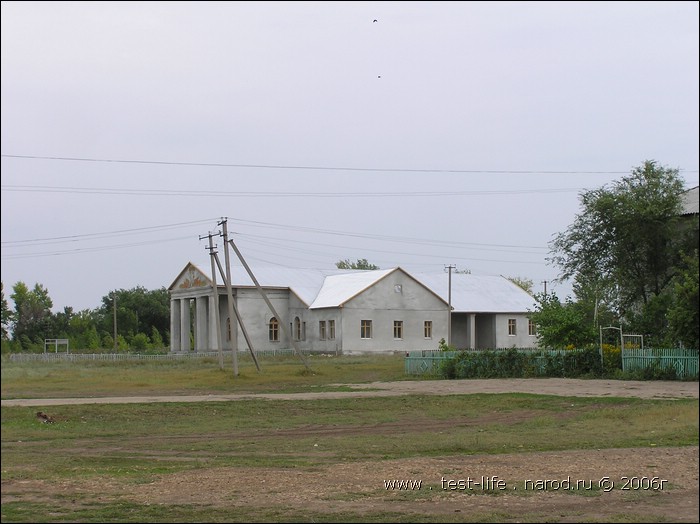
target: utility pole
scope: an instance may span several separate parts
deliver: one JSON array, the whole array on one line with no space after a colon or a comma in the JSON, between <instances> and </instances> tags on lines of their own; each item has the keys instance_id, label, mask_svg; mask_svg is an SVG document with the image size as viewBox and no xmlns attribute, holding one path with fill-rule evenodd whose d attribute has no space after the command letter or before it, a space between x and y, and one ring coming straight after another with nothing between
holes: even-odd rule
<instances>
[{"instance_id":1,"label":"utility pole","mask_svg":"<svg viewBox=\"0 0 700 524\"><path fill-rule=\"evenodd\" d=\"M221 336L221 325L219 309L219 298L217 281L216 277L215 258L217 253L215 250L216 246L213 244L212 235L210 231L207 236L209 241L208 249L210 253L214 302L213 306L214 308L214 313L216 320L216 342L218 350L219 367L222 371L224 369L223 356L223 352ZM201 241L204 237L200 237Z\"/></svg>"},{"instance_id":2,"label":"utility pole","mask_svg":"<svg viewBox=\"0 0 700 524\"><path fill-rule=\"evenodd\" d=\"M115 354L118 350L117 335L117 296L116 289L113 293L113 318L114 340L114 348Z\"/></svg>"},{"instance_id":3,"label":"utility pole","mask_svg":"<svg viewBox=\"0 0 700 524\"><path fill-rule=\"evenodd\" d=\"M230 260L228 246L227 218L222 218L218 225L222 226L222 235L225 245L224 249L226 270L226 284L228 303L228 312L230 335L230 339L233 357L233 371L235 377L239 375L238 365L237 344L237 324L234 319L234 313L233 296L231 282Z\"/></svg>"},{"instance_id":4,"label":"utility pole","mask_svg":"<svg viewBox=\"0 0 700 524\"><path fill-rule=\"evenodd\" d=\"M252 341L248 333L244 323L241 315L237 307L235 302L233 302L233 309L237 319L238 325L240 325L241 330L247 343L252 358L255 364L258 371L260 371L260 367L256 357ZM226 278L225 273L222 267L217 254L215 252L214 258L219 269L219 271L222 276L222 278Z\"/></svg>"},{"instance_id":5,"label":"utility pole","mask_svg":"<svg viewBox=\"0 0 700 524\"><path fill-rule=\"evenodd\" d=\"M452 316L451 293L451 286L452 288L451 280L452 270L457 268L455 265L449 265L444 268L448 270L448 335L447 342L448 348L451 344L451 320Z\"/></svg>"}]
</instances>

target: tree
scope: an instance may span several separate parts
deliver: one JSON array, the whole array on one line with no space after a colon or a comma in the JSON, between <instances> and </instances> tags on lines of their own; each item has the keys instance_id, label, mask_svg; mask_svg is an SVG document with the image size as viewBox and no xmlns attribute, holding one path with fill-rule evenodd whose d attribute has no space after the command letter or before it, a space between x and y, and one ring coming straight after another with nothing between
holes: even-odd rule
<instances>
[{"instance_id":1,"label":"tree","mask_svg":"<svg viewBox=\"0 0 700 524\"><path fill-rule=\"evenodd\" d=\"M51 311L53 304L47 289L37 282L31 291L24 282L20 281L13 286L13 293L11 297L15 304L13 340L19 340L22 344L23 349L27 349L31 346L43 345L43 339L48 338L55 338L52 333L53 315Z\"/></svg>"},{"instance_id":2,"label":"tree","mask_svg":"<svg viewBox=\"0 0 700 524\"><path fill-rule=\"evenodd\" d=\"M102 305L98 311L99 318L98 325L98 330L105 334L113 334L114 324L114 293L116 293L117 315L117 324L118 332L129 339L138 333L151 334L154 327L162 334L167 333L170 326L170 296L164 287L154 290L147 290L143 287L138 286L129 290L121 289L102 297Z\"/></svg>"},{"instance_id":3,"label":"tree","mask_svg":"<svg viewBox=\"0 0 700 524\"><path fill-rule=\"evenodd\" d=\"M624 177L611 188L601 188L585 192L580 195L582 210L565 232L559 233L551 244L551 261L561 269L560 279L574 278L583 288L597 289L601 300L606 298L613 302L606 305L611 309L617 309L619 316L629 324L643 315L643 311L651 301L658 305L656 297L662 294L672 282L684 247L684 239L678 228L683 185L677 170L659 167L655 161L645 161L642 166L633 169L629 176ZM654 314L655 321L646 327L660 333L666 328Z\"/></svg>"},{"instance_id":4,"label":"tree","mask_svg":"<svg viewBox=\"0 0 700 524\"><path fill-rule=\"evenodd\" d=\"M352 262L348 259L337 261L336 266L339 269L364 270L373 270L380 269L379 267L373 264L369 263L367 259L359 259L355 262Z\"/></svg>"},{"instance_id":5,"label":"tree","mask_svg":"<svg viewBox=\"0 0 700 524\"><path fill-rule=\"evenodd\" d=\"M533 286L534 284L532 280L527 278L513 277L507 277L510 281L518 286L527 292L528 294L533 295Z\"/></svg>"},{"instance_id":6,"label":"tree","mask_svg":"<svg viewBox=\"0 0 700 524\"><path fill-rule=\"evenodd\" d=\"M698 252L696 248L694 255L684 257L683 266L674 280L674 290L673 301L668 310L667 316L669 325L669 331L667 339L669 343L679 342L687 348L700 348L699 331L699 311L700 307L699 300L699 274L700 270Z\"/></svg>"},{"instance_id":7,"label":"tree","mask_svg":"<svg viewBox=\"0 0 700 524\"><path fill-rule=\"evenodd\" d=\"M586 321L585 312L568 296L563 305L554 293L545 294L539 293L534 295L537 302L535 311L530 313L529 317L536 326L537 330L538 345L542 348L548 349L583 348L595 343L597 335L597 330L591 323Z\"/></svg>"},{"instance_id":8,"label":"tree","mask_svg":"<svg viewBox=\"0 0 700 524\"><path fill-rule=\"evenodd\" d=\"M101 345L97 329L97 315L96 310L89 310L85 309L75 314L71 315L69 323L69 337L71 341L71 347L78 349L99 349Z\"/></svg>"},{"instance_id":9,"label":"tree","mask_svg":"<svg viewBox=\"0 0 700 524\"><path fill-rule=\"evenodd\" d=\"M10 326L12 319L12 313L9 308L8 303L4 295L4 284L0 281L0 295L1 317L1 326L2 332L1 336L2 340L8 340L8 330Z\"/></svg>"}]
</instances>

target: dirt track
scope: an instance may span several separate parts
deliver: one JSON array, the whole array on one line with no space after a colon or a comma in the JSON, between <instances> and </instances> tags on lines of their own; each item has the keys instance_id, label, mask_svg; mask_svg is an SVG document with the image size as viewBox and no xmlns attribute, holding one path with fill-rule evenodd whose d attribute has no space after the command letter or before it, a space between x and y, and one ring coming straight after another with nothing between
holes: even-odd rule
<instances>
[{"instance_id":1,"label":"dirt track","mask_svg":"<svg viewBox=\"0 0 700 524\"><path fill-rule=\"evenodd\" d=\"M440 380L377 382L361 384L337 384L337 386L350 387L355 391L338 391L291 393L251 393L207 395L155 396L99 397L48 399L22 399L2 400L2 406L45 406L75 404L184 402L229 401L264 398L268 399L301 400L356 397L395 396L410 394L452 395L461 394L496 393L523 393L565 396L598 397L631 397L651 399L688 398L699 398L699 382L661 381L630 381L563 379L552 378L550 379L494 379Z\"/></svg>"},{"instance_id":2,"label":"dirt track","mask_svg":"<svg viewBox=\"0 0 700 524\"><path fill-rule=\"evenodd\" d=\"M278 468L265 466L203 467L159 475L136 489L126 478L110 476L64 478L61 482L21 478L2 481L2 502L24 501L61 506L64 511L81 510L80 500L96 501L101 504L134 504L140 507L182 505L215 509L222 515L235 515L275 516L271 521L308 520L311 516L323 521L342 522L352 516L354 521L363 516L385 516L388 521L472 522L697 522L699 509L698 446L666 448L601 449L536 452L418 457L390 460L354 461L309 467ZM368 396L439 395L517 392L565 396L632 397L652 399L698 398L698 382L647 382L559 379L488 380L422 381L336 385L351 387L353 391L310 392L291 394L240 394L193 396L151 396L95 398L2 400L2 406L19 406L102 403L237 401L256 398L301 400ZM325 453L325 446L331 446L339 428L303 427L281 436L302 441L312 436L319 444L308 453ZM493 490L450 488L447 483L482 478L499 478L504 491ZM534 485L527 491L527 479L550 482L583 481L583 488L573 493L557 486L543 490ZM386 481L394 479L421 480L420 493L386 488ZM658 479L652 489L624 489L629 478ZM95 452L95 441L83 449L75 442L70 442L70 454ZM375 438L395 438L402 429L391 426L388 434L374 431ZM151 452L148 460L171 460L171 454ZM444 424L461 423L453 417ZM437 435L442 427L434 426Z\"/></svg>"}]
</instances>

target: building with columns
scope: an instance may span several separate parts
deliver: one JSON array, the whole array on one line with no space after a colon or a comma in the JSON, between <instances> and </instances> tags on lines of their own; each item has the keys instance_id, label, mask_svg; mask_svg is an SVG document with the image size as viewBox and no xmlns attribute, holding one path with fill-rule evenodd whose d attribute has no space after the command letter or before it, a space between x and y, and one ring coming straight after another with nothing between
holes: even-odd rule
<instances>
[{"instance_id":1,"label":"building with columns","mask_svg":"<svg viewBox=\"0 0 700 524\"><path fill-rule=\"evenodd\" d=\"M480 349L536 346L536 334L527 314L534 309L535 299L505 277L477 276L468 274L426 273L411 274L399 267L379 270L314 270L273 267L253 268L253 272L274 309L274 314L242 266L232 268L232 289L233 303L245 329L244 333L234 313L232 322L229 312L226 285L217 283L196 265L188 263L168 289L171 297L171 322L170 336L172 352L207 351L236 348L240 351L249 351L248 340L254 351L293 348L290 336L299 350L323 353L348 353L387 352L437 349L442 338L455 347Z\"/></svg>"}]
</instances>

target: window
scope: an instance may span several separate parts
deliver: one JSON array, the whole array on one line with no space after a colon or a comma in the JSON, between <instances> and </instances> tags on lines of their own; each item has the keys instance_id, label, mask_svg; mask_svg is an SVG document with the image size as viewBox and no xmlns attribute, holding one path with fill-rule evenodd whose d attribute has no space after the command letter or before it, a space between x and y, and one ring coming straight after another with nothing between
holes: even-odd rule
<instances>
[{"instance_id":1,"label":"window","mask_svg":"<svg viewBox=\"0 0 700 524\"><path fill-rule=\"evenodd\" d=\"M425 321L424 324L424 338L428 339L432 339L432 321Z\"/></svg>"},{"instance_id":2,"label":"window","mask_svg":"<svg viewBox=\"0 0 700 524\"><path fill-rule=\"evenodd\" d=\"M321 340L325 340L326 338L326 321L319 321L319 339Z\"/></svg>"},{"instance_id":3,"label":"window","mask_svg":"<svg viewBox=\"0 0 700 524\"><path fill-rule=\"evenodd\" d=\"M361 323L361 338L364 339L371 339L372 337L372 320L362 320Z\"/></svg>"},{"instance_id":4,"label":"window","mask_svg":"<svg viewBox=\"0 0 700 524\"><path fill-rule=\"evenodd\" d=\"M269 341L274 342L279 342L279 324L278 320L274 317L272 317L269 322Z\"/></svg>"},{"instance_id":5,"label":"window","mask_svg":"<svg viewBox=\"0 0 700 524\"><path fill-rule=\"evenodd\" d=\"M301 340L302 333L301 330L301 322L299 318L300 317L295 317L294 322L294 339L298 341Z\"/></svg>"},{"instance_id":6,"label":"window","mask_svg":"<svg viewBox=\"0 0 700 524\"><path fill-rule=\"evenodd\" d=\"M394 321L394 326L393 331L394 339L403 339L403 321Z\"/></svg>"},{"instance_id":7,"label":"window","mask_svg":"<svg viewBox=\"0 0 700 524\"><path fill-rule=\"evenodd\" d=\"M400 284L396 284L394 287L395 294L396 293L402 293L402 285Z\"/></svg>"},{"instance_id":8,"label":"window","mask_svg":"<svg viewBox=\"0 0 700 524\"><path fill-rule=\"evenodd\" d=\"M306 340L306 322L303 322L302 325L301 340Z\"/></svg>"},{"instance_id":9,"label":"window","mask_svg":"<svg viewBox=\"0 0 700 524\"><path fill-rule=\"evenodd\" d=\"M335 320L329 320L328 323L328 338L332 340L335 339Z\"/></svg>"},{"instance_id":10,"label":"window","mask_svg":"<svg viewBox=\"0 0 700 524\"><path fill-rule=\"evenodd\" d=\"M515 336L516 334L516 319L508 319L508 335L511 336Z\"/></svg>"},{"instance_id":11,"label":"window","mask_svg":"<svg viewBox=\"0 0 700 524\"><path fill-rule=\"evenodd\" d=\"M231 341L231 324L230 317L228 317L226 321L227 333L227 341Z\"/></svg>"},{"instance_id":12,"label":"window","mask_svg":"<svg viewBox=\"0 0 700 524\"><path fill-rule=\"evenodd\" d=\"M528 322L528 334L531 336L536 336L536 324L530 319Z\"/></svg>"}]
</instances>

